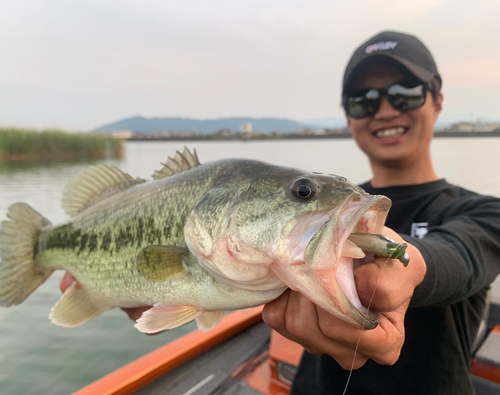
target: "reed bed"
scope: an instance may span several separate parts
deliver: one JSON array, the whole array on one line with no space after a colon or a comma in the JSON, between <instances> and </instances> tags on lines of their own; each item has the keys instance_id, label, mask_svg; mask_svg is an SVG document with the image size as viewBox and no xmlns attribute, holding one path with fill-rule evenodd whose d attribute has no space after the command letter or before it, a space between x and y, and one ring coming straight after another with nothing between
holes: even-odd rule
<instances>
[{"instance_id":1,"label":"reed bed","mask_svg":"<svg viewBox=\"0 0 500 395\"><path fill-rule=\"evenodd\" d=\"M122 140L99 134L83 133L70 133L59 130L47 130L40 132L33 130L27 130L12 128L0 128L0 160L31 159L55 159L78 158L76 159L115 157L121 157L123 154L123 142Z\"/></svg>"}]
</instances>

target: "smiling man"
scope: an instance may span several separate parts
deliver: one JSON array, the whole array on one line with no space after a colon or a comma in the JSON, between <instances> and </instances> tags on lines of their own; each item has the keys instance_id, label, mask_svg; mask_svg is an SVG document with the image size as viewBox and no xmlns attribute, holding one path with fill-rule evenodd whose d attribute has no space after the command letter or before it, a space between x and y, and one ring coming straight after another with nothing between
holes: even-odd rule
<instances>
[{"instance_id":1,"label":"smiling man","mask_svg":"<svg viewBox=\"0 0 500 395\"><path fill-rule=\"evenodd\" d=\"M361 186L370 194L385 195L394 202L387 219L384 234L400 242L407 241L411 262L406 269L397 263L384 266L385 260L380 258L355 270L356 285L363 304L382 313L378 328L364 331L358 348L361 331L333 317L296 292L288 291L265 307L263 315L265 322L285 336L303 345L305 350L292 390L292 394L342 394L347 382L351 365L354 369L347 394L474 394L469 374L474 344L486 305L486 297L489 285L500 272L500 199L483 196L451 184L437 175L432 164L430 149L434 126L442 107L441 78L432 55L418 37L386 30L370 38L356 49L346 67L343 82L342 102L353 137L370 162L373 178ZM354 349L358 352L353 363Z\"/></svg>"},{"instance_id":2,"label":"smiling man","mask_svg":"<svg viewBox=\"0 0 500 395\"><path fill-rule=\"evenodd\" d=\"M433 127L441 110L443 97L440 91L442 82L435 63L429 51L416 37L394 32L386 32L375 36L373 40L381 40L379 43L367 46L363 45L356 50L346 69L343 82L343 106L346 112L348 124L359 147L368 155L374 176L371 186L418 184L439 179L433 169L429 146L433 135Z\"/></svg>"},{"instance_id":3,"label":"smiling man","mask_svg":"<svg viewBox=\"0 0 500 395\"><path fill-rule=\"evenodd\" d=\"M433 167L430 151L434 123L440 114L443 98L440 92L442 81L430 52L417 37L388 30L370 38L355 51L346 68L343 85L342 101L353 137L369 159L374 178L361 186L370 194L388 196L393 203L382 234L398 242L408 242L409 266L405 267L398 261L386 263L387 259L379 257L374 262L359 266L354 272L358 295L363 305L381 313L378 326L364 332L327 313L298 292L288 290L264 307L263 318L266 323L285 336L303 345L305 350L292 390L292 394L343 394L349 375L349 369L354 368L347 394L399 394L467 395L474 393L469 374L474 345L485 309L489 285L500 272L500 199L481 195L451 184L437 175ZM134 321L150 306L125 310ZM63 291L75 281L68 273L60 283Z\"/></svg>"}]
</instances>

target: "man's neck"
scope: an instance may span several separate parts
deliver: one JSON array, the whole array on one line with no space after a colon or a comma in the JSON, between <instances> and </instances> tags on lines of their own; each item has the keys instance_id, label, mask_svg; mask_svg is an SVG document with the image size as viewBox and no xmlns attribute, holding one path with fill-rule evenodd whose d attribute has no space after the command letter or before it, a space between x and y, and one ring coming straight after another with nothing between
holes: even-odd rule
<instances>
[{"instance_id":1,"label":"man's neck","mask_svg":"<svg viewBox=\"0 0 500 395\"><path fill-rule=\"evenodd\" d=\"M372 187L379 188L392 186L411 185L421 184L438 180L439 176L435 172L430 160L427 162L419 162L412 165L402 166L385 166L381 164L370 162L373 174L373 178L371 181Z\"/></svg>"}]
</instances>

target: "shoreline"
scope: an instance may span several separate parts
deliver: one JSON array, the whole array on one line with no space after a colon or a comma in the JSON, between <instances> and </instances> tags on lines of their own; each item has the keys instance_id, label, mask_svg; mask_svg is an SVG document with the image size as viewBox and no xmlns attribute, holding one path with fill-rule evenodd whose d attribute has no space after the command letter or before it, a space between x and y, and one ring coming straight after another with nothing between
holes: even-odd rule
<instances>
[{"instance_id":1,"label":"shoreline","mask_svg":"<svg viewBox=\"0 0 500 395\"><path fill-rule=\"evenodd\" d=\"M33 130L28 130L12 128L0 128L0 162L21 161L75 160L96 159L110 157L119 157L123 155L124 149L123 141L109 136L98 134L70 133L59 130L47 130L40 132Z\"/></svg>"},{"instance_id":2,"label":"shoreline","mask_svg":"<svg viewBox=\"0 0 500 395\"><path fill-rule=\"evenodd\" d=\"M46 155L48 154L27 153L25 154L14 154L4 155L0 156L0 162L15 161L46 161L55 160L59 161L72 160L89 160L102 159L106 156L101 155L99 152L94 155L90 155L86 154L84 155L76 153L61 153Z\"/></svg>"},{"instance_id":3,"label":"shoreline","mask_svg":"<svg viewBox=\"0 0 500 395\"><path fill-rule=\"evenodd\" d=\"M249 141L254 142L284 141L295 140L307 140L352 139L352 135L348 133L341 134L321 135L257 135L253 137L249 136L242 137L241 135L223 136L216 136L210 135L204 136L182 137L157 137L153 136L149 137L144 136L126 139L122 139L122 141L134 143L135 142L161 142L170 141L174 142L181 141L206 141L217 142L224 141L245 142ZM78 152L36 153L38 152L8 154L0 155L0 163L22 161L55 161L78 160L91 160L102 159L107 156L116 157L120 157L120 154L105 152L106 153L98 152L92 153L88 151L83 153ZM443 132L434 134L434 138L472 138L495 137L500 137L500 130L492 132Z\"/></svg>"},{"instance_id":4,"label":"shoreline","mask_svg":"<svg viewBox=\"0 0 500 395\"><path fill-rule=\"evenodd\" d=\"M239 135L225 136L220 136L214 137L213 135L186 137L158 137L154 136L148 137L143 136L139 137L133 137L125 140L126 142L163 141L248 141L262 141L262 142L278 140L313 140L336 139L351 139L352 135L348 133L342 133L344 134L321 135L287 135L283 134L279 135L258 135L254 137L243 137ZM500 137L500 130L492 132L442 132L434 133L434 138L453 138L496 137Z\"/></svg>"}]
</instances>

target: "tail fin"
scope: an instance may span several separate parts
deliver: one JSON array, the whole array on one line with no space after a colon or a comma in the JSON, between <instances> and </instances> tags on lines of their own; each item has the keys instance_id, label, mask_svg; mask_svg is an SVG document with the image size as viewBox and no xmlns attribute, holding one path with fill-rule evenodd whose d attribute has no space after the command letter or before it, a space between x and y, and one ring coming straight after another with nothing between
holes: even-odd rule
<instances>
[{"instance_id":1,"label":"tail fin","mask_svg":"<svg viewBox=\"0 0 500 395\"><path fill-rule=\"evenodd\" d=\"M49 277L53 270L35 264L36 247L39 235L44 226L51 225L49 221L25 203L16 203L9 208L7 215L12 221L2 221L0 229L0 306L6 307L19 304L23 301L40 285Z\"/></svg>"}]
</instances>

